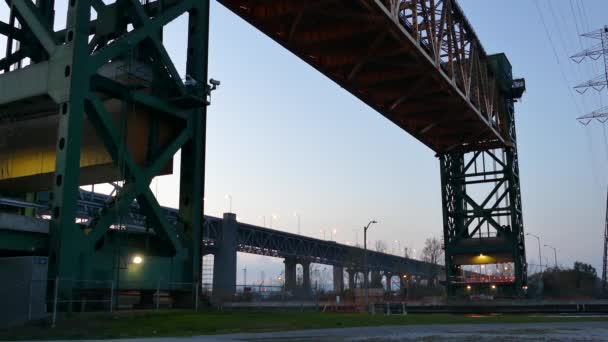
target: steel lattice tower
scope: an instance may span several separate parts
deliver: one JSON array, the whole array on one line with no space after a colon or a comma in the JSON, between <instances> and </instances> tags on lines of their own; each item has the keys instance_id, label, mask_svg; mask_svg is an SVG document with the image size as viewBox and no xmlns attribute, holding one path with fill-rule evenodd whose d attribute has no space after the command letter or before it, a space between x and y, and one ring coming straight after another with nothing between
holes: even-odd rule
<instances>
[{"instance_id":1,"label":"steel lattice tower","mask_svg":"<svg viewBox=\"0 0 608 342\"><path fill-rule=\"evenodd\" d=\"M588 33L581 35L584 37L600 40L600 43L579 53L570 57L577 63L581 63L587 57L593 60L598 60L603 57L604 73L590 80L574 87L581 94L585 92L590 88L594 89L598 92L608 87L608 26L604 26L604 28ZM607 199L606 216L604 236L603 263L602 268L602 288L604 292L608 291L607 281L608 261L608 191L607 193ZM580 117L576 119L584 125L588 125L594 119L602 123L608 122L608 106L606 106Z\"/></svg>"},{"instance_id":2,"label":"steel lattice tower","mask_svg":"<svg viewBox=\"0 0 608 342\"><path fill-rule=\"evenodd\" d=\"M602 276L602 282L601 284L602 292L604 295L608 294L608 283L607 279L608 275L608 191L607 191L606 214L605 220L604 241L603 253Z\"/></svg>"}]
</instances>

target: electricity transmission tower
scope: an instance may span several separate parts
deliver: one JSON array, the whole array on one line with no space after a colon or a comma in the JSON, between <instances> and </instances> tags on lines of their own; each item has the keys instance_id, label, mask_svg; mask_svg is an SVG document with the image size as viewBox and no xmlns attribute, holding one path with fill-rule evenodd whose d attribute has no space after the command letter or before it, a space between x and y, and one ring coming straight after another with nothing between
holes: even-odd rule
<instances>
[{"instance_id":1,"label":"electricity transmission tower","mask_svg":"<svg viewBox=\"0 0 608 342\"><path fill-rule=\"evenodd\" d=\"M606 274L608 271L608 195L606 198L606 219L604 235L604 262L602 265L602 290L604 294L608 294L608 283L606 278L608 275Z\"/></svg>"},{"instance_id":2,"label":"electricity transmission tower","mask_svg":"<svg viewBox=\"0 0 608 342\"><path fill-rule=\"evenodd\" d=\"M584 37L595 39L601 42L572 56L571 59L577 63L580 63L587 58L589 58L595 61L603 58L604 69L603 73L588 81L573 87L576 91L582 94L590 88L594 89L599 92L608 86L608 26L604 26L603 28L592 32L581 35ZM605 221L603 259L602 272L602 288L604 293L608 293L607 272L608 274L608 190L607 193L606 217ZM608 105L576 119L583 124L588 125L591 121L596 120L603 124L608 120Z\"/></svg>"}]
</instances>

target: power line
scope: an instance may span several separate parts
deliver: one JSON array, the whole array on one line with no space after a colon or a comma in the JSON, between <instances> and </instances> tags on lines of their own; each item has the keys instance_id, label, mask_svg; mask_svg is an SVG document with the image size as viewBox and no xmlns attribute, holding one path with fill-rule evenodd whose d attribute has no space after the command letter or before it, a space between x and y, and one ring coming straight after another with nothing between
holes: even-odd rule
<instances>
[{"instance_id":1,"label":"power line","mask_svg":"<svg viewBox=\"0 0 608 342\"><path fill-rule=\"evenodd\" d=\"M556 30L559 34L557 36L561 45L565 55L569 55L572 51L570 47L569 40L565 37L569 37L569 35L563 33L562 27L567 27L562 24L568 22L564 19L560 21L553 6L551 1L546 1L549 12L554 22ZM578 75L579 79L583 79L583 75L579 68L573 68ZM583 98L582 104L584 112L587 112L586 103ZM557 11L560 13L561 15L561 11Z\"/></svg>"},{"instance_id":2,"label":"power line","mask_svg":"<svg viewBox=\"0 0 608 342\"><path fill-rule=\"evenodd\" d=\"M561 63L560 63L558 55L556 50L555 45L549 31L543 15L537 0L533 0L541 20L547 39L549 42L556 61L559 67L562 78L565 85L567 89L572 101L576 107L578 112L582 112L580 106L576 101L572 92L572 90L569 85L570 83L567 78L565 74Z\"/></svg>"}]
</instances>

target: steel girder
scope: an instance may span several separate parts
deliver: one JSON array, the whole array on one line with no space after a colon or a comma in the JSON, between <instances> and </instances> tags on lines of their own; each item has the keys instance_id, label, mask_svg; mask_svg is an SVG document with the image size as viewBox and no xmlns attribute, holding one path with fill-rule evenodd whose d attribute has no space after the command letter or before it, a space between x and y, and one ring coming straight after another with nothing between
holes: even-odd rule
<instances>
[{"instance_id":1,"label":"steel girder","mask_svg":"<svg viewBox=\"0 0 608 342\"><path fill-rule=\"evenodd\" d=\"M56 161L52 195L49 276L84 280L90 276L86 258L103 244L105 235L117 218L128 212L135 200L145 218L146 224L164 241L164 245L187 271L181 275L180 281L198 282L200 278L201 229L202 225L207 91L206 87L207 69L209 1L193 0L162 0L142 2L138 0L118 0L110 4L97 0L70 0L67 7L66 29L55 32L52 25L55 17L53 0L5 0L10 7L10 22L0 24L0 34L7 36L8 45L5 57L0 60L0 69L7 75L19 71L25 58L30 58L29 64L48 67L49 83L45 92L56 102L59 119L56 148ZM82 129L85 119L90 122L124 179L125 186L83 227L76 223L79 207L79 182ZM151 126L158 126L159 116L170 116L178 130L168 143L161 146L158 142L158 130L150 129L145 166L137 163L104 103L109 99L119 101L123 115L136 104L156 113ZM149 187L151 180L173 157L180 148L182 152L180 207L176 216L177 226L170 223ZM185 85L162 42L162 28L183 14L189 14L186 74L204 86L194 87ZM100 69L116 60L134 60L151 65L153 72L147 90L128 81L122 82L102 76Z\"/></svg>"}]
</instances>

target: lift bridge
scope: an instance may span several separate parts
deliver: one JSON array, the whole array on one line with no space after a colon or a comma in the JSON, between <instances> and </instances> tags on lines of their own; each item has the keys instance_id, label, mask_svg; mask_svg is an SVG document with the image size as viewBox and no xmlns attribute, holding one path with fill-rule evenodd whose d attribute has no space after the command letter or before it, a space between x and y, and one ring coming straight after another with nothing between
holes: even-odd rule
<instances>
[{"instance_id":1,"label":"lift bridge","mask_svg":"<svg viewBox=\"0 0 608 342\"><path fill-rule=\"evenodd\" d=\"M177 282L198 282L201 278L201 255L203 251L206 116L213 84L208 85L209 0L68 0L65 29L54 29L57 18L54 0L6 0L7 22L0 21L0 33L7 45L0 63L0 195L35 202L42 192L49 192L48 274L49 278L88 279L109 279L116 275L126 276L131 265L123 265L134 253L146 254L146 263L138 265L140 281L166 276ZM449 295L463 294L472 286L482 289L488 284L472 282L465 277L467 266L510 262L516 274L512 280L498 284L497 291L519 295L526 286L526 266L514 112L514 104L525 91L524 79L513 79L510 64L505 54L487 55L456 0L219 0L221 4L426 145L439 157L441 173L446 282ZM121 181L125 184L92 218L78 218L80 185ZM186 75L180 75L164 46L163 27L181 17L187 17ZM174 172L180 173L179 204L171 221L149 188L153 177ZM120 224L135 201L145 220L143 239L117 248L119 237L130 232ZM13 245L30 243L31 235L15 239L0 231L0 241ZM172 158L181 149L181 169L173 171ZM30 256L33 246L25 245L19 254ZM5 247L0 253L4 257L18 255ZM19 212L33 217L35 207Z\"/></svg>"}]
</instances>

